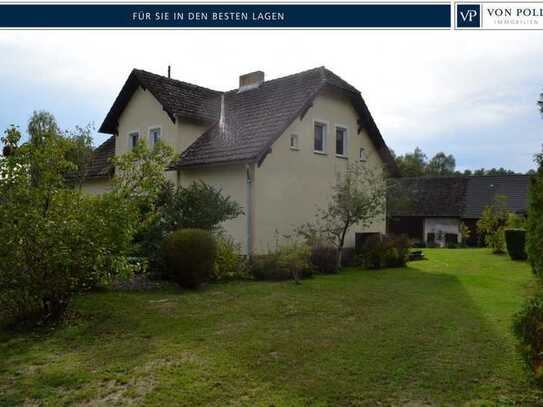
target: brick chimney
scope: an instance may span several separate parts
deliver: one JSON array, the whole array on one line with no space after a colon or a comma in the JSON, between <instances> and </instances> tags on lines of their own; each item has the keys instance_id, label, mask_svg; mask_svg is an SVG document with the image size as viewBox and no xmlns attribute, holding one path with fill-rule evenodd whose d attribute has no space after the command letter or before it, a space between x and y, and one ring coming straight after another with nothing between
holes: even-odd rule
<instances>
[{"instance_id":1,"label":"brick chimney","mask_svg":"<svg viewBox=\"0 0 543 407\"><path fill-rule=\"evenodd\" d=\"M252 89L258 88L264 81L264 77L265 75L263 71L257 71L246 74L239 76L239 86L238 93L240 93Z\"/></svg>"}]
</instances>

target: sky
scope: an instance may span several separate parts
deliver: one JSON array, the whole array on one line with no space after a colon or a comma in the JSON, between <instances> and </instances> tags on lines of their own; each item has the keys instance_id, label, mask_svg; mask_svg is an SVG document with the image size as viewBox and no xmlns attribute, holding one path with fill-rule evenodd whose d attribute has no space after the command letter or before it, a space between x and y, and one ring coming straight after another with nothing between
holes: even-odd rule
<instances>
[{"instance_id":1,"label":"sky","mask_svg":"<svg viewBox=\"0 0 543 407\"><path fill-rule=\"evenodd\" d=\"M218 90L237 88L239 75L257 70L264 70L267 80L323 65L332 70L360 90L388 146L398 154L412 151L418 146L429 156L441 151L455 155L458 170L501 167L523 172L534 167L533 155L541 150L543 139L543 120L537 110L536 102L543 87L543 31L383 31L346 30L331 31L273 30L251 31L200 30L0 31L0 130L17 123L23 130L33 110L46 110L54 114L61 127L67 129L92 123L98 128L133 67L166 75L168 65L172 65L172 77ZM94 139L96 146L109 136L95 132Z\"/></svg>"}]
</instances>

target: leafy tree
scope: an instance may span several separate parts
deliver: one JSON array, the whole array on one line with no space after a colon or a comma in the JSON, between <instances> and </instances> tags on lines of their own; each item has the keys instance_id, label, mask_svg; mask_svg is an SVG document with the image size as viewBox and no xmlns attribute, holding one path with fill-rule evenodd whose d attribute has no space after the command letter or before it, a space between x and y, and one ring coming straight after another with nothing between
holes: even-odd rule
<instances>
[{"instance_id":1,"label":"leafy tree","mask_svg":"<svg viewBox=\"0 0 543 407\"><path fill-rule=\"evenodd\" d=\"M426 175L439 175L437 176L453 175L456 167L456 162L454 156L450 154L448 155L442 152L435 154L434 156L428 163L425 170Z\"/></svg>"},{"instance_id":2,"label":"leafy tree","mask_svg":"<svg viewBox=\"0 0 543 407\"><path fill-rule=\"evenodd\" d=\"M196 181L187 186L180 186L176 188L170 183L163 184L163 189L157 197L154 206L156 215L151 220L148 227L140 235L142 254L150 260L152 267L159 267L159 259L157 254L163 240L168 234L176 230L188 228L201 229L212 232L218 232L221 223L236 218L244 213L240 205L227 196L219 189L201 182Z\"/></svg>"},{"instance_id":3,"label":"leafy tree","mask_svg":"<svg viewBox=\"0 0 543 407\"><path fill-rule=\"evenodd\" d=\"M493 168L489 169L481 168L474 171L473 175L480 176L500 176L513 175L517 174L515 171L506 169L502 167L498 168Z\"/></svg>"},{"instance_id":4,"label":"leafy tree","mask_svg":"<svg viewBox=\"0 0 543 407\"><path fill-rule=\"evenodd\" d=\"M171 185L164 189L162 197L164 204L160 208L160 215L165 225L168 230L174 230L182 228L196 228L213 231L223 222L236 218L243 213L241 206L230 197L223 195L222 190L209 185L201 181L195 181L187 186L180 186L174 190Z\"/></svg>"},{"instance_id":5,"label":"leafy tree","mask_svg":"<svg viewBox=\"0 0 543 407\"><path fill-rule=\"evenodd\" d=\"M385 215L385 199L387 187L387 183L381 171L377 171L360 164L352 164L346 169L345 173L333 188L329 205L325 208L318 208L316 220L312 223L307 223L297 228L297 233L311 243L326 243L333 244L337 249L338 253L337 264L339 269L341 262L341 258L347 232L355 225L361 228L367 228L379 217Z\"/></svg>"},{"instance_id":6,"label":"leafy tree","mask_svg":"<svg viewBox=\"0 0 543 407\"><path fill-rule=\"evenodd\" d=\"M67 179L77 188L81 188L85 180L88 166L92 157L93 150L92 145L92 138L91 134L93 129L90 125L85 127L80 127L78 126L73 130L65 132L64 135L70 144L66 152L65 159L74 164L74 170L67 175Z\"/></svg>"},{"instance_id":7,"label":"leafy tree","mask_svg":"<svg viewBox=\"0 0 543 407\"><path fill-rule=\"evenodd\" d=\"M111 193L100 197L90 197L66 185L65 175L74 169L74 163L65 159L72 144L58 132L58 126L52 124L51 116L41 115L47 118L45 126L40 120L30 120L29 129L33 129L29 143L20 144L21 134L16 127L9 128L2 139L5 145L10 146L9 154L0 159L0 234L2 241L0 248L0 321L11 321L19 319L48 319L60 316L75 293L106 281L116 274L130 271L127 258L136 222L130 203Z\"/></svg>"},{"instance_id":8,"label":"leafy tree","mask_svg":"<svg viewBox=\"0 0 543 407\"><path fill-rule=\"evenodd\" d=\"M503 195L496 195L496 196L492 204L484 208L482 215L477 224L478 231L484 236L485 244L492 248L494 254L501 254L505 252L505 244L504 229L507 223L509 214L509 210L506 203L507 197Z\"/></svg>"},{"instance_id":9,"label":"leafy tree","mask_svg":"<svg viewBox=\"0 0 543 407\"><path fill-rule=\"evenodd\" d=\"M425 174L425 170L427 163L427 158L426 156L419 147L416 147L413 153L408 153L396 157L396 163L398 168L401 175L405 177L413 177L422 176Z\"/></svg>"}]
</instances>

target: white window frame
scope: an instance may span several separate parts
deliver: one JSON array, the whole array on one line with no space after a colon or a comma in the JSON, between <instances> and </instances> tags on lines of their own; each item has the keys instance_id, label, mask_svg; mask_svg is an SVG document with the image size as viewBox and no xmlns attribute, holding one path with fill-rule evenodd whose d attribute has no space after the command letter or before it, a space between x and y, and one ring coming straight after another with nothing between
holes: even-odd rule
<instances>
[{"instance_id":1,"label":"white window frame","mask_svg":"<svg viewBox=\"0 0 543 407\"><path fill-rule=\"evenodd\" d=\"M291 150L293 150L297 151L300 149L299 144L300 139L298 134L294 133L290 135L289 140L289 146ZM295 139L295 145L292 144L292 140Z\"/></svg>"},{"instance_id":2,"label":"white window frame","mask_svg":"<svg viewBox=\"0 0 543 407\"><path fill-rule=\"evenodd\" d=\"M334 143L334 147L336 150L336 157L343 158L348 158L349 154L348 155L349 149L349 130L347 126L340 124L335 124ZM337 151L337 129L343 129L344 131L343 150L343 154L338 154Z\"/></svg>"},{"instance_id":3,"label":"white window frame","mask_svg":"<svg viewBox=\"0 0 543 407\"><path fill-rule=\"evenodd\" d=\"M162 140L163 135L162 126L158 125L154 125L156 126L152 126L148 127L148 133L149 145L154 147L155 143L153 139L152 138L151 132L152 130L156 130L158 129L160 133L159 140Z\"/></svg>"},{"instance_id":4,"label":"white window frame","mask_svg":"<svg viewBox=\"0 0 543 407\"><path fill-rule=\"evenodd\" d=\"M313 152L316 154L327 155L327 142L328 136L329 122L324 120L316 119L314 121L313 119L312 138ZM323 143L323 150L315 150L315 126L318 124L324 126Z\"/></svg>"},{"instance_id":5,"label":"white window frame","mask_svg":"<svg viewBox=\"0 0 543 407\"><path fill-rule=\"evenodd\" d=\"M141 136L139 131L137 130L133 130L128 132L128 142L129 150L134 150L132 149L136 146L132 144L132 135L137 134L138 138L137 141L138 143L141 139Z\"/></svg>"}]
</instances>

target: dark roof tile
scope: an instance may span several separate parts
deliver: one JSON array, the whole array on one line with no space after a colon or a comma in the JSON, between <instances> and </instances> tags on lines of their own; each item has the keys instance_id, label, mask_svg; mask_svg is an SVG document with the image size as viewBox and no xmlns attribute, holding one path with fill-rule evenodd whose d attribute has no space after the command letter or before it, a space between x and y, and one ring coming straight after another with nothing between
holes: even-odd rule
<instances>
[{"instance_id":1,"label":"dark roof tile","mask_svg":"<svg viewBox=\"0 0 543 407\"><path fill-rule=\"evenodd\" d=\"M527 211L527 203L529 176L525 175L508 175L506 176L461 176L439 177L410 177L394 179L387 201L388 211L391 216L451 217L470 218L480 218L484 208L492 203L496 195L507 195L507 204L510 210L514 212Z\"/></svg>"},{"instance_id":2,"label":"dark roof tile","mask_svg":"<svg viewBox=\"0 0 543 407\"><path fill-rule=\"evenodd\" d=\"M115 151L115 138L116 137L112 136L94 150L89 166L87 168L86 177L90 178L94 178L111 176L113 172L113 166L110 160L114 157Z\"/></svg>"}]
</instances>

